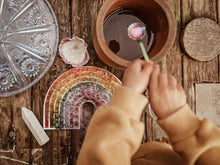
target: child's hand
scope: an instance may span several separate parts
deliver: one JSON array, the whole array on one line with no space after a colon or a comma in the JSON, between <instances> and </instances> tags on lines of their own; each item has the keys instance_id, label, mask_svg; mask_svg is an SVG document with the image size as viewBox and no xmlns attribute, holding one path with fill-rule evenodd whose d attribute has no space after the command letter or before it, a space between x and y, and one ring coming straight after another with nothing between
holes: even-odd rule
<instances>
[{"instance_id":1,"label":"child's hand","mask_svg":"<svg viewBox=\"0 0 220 165\"><path fill-rule=\"evenodd\" d=\"M178 84L176 80L173 76L169 76L165 74L160 73L159 65L155 65L152 73L151 78L149 85L149 92L150 102L155 114L156 114L159 119L163 119L169 116L175 112L180 108L186 104L186 96L184 91L181 85Z\"/></svg>"},{"instance_id":2,"label":"child's hand","mask_svg":"<svg viewBox=\"0 0 220 165\"><path fill-rule=\"evenodd\" d=\"M153 69L153 62L149 61L151 62L146 63L145 61L141 60L135 60L126 70L124 74L123 81L123 85L132 89L138 93L140 93L142 94L147 88L149 81L149 79Z\"/></svg>"}]
</instances>

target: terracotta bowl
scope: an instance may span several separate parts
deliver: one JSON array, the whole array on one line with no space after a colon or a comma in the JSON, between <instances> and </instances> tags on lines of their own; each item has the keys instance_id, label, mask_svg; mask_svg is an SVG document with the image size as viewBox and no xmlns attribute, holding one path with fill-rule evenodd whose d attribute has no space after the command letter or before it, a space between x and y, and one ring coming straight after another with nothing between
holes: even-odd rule
<instances>
[{"instance_id":1,"label":"terracotta bowl","mask_svg":"<svg viewBox=\"0 0 220 165\"><path fill-rule=\"evenodd\" d=\"M174 16L166 2L163 0L106 0L100 10L98 14L94 31L93 40L95 49L100 59L108 65L114 68L123 70L127 68L127 66L133 61L124 60L126 59L121 58L111 51L111 50L108 46L105 41L104 30L104 22L107 16L114 11L120 8L131 9L138 10L145 14L147 10L146 18L149 13L155 17L155 21L157 21L157 31L155 37L153 46L149 53L150 59L156 63L158 63L163 57L167 55L173 44L176 36L176 21Z\"/></svg>"}]
</instances>

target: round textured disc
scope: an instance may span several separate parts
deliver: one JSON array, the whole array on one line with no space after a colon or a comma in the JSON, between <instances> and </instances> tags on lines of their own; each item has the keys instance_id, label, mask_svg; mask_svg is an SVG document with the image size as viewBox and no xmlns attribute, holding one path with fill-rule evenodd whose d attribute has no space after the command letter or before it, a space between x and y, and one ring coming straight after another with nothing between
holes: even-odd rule
<instances>
[{"instance_id":1,"label":"round textured disc","mask_svg":"<svg viewBox=\"0 0 220 165\"><path fill-rule=\"evenodd\" d=\"M214 21L210 19L206 18L197 18L189 23L184 30L181 40L184 51L191 57L196 60L201 61L206 61L210 60L214 58L220 54L220 26Z\"/></svg>"}]
</instances>

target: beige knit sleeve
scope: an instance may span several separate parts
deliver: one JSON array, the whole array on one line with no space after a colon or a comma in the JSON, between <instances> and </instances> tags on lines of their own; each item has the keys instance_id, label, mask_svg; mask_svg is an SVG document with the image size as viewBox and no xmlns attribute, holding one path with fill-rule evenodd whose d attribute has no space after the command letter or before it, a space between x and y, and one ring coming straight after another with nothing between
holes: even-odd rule
<instances>
[{"instance_id":1,"label":"beige knit sleeve","mask_svg":"<svg viewBox=\"0 0 220 165\"><path fill-rule=\"evenodd\" d=\"M175 152L178 153L182 160L184 165L191 165L195 164L208 165L216 165L220 164L220 158L219 160L220 152L220 131L210 120L206 119L200 121L196 116L191 110L188 105L186 105L175 113L167 118L162 120L158 121L159 125L163 128L168 135L171 143Z\"/></svg>"},{"instance_id":2,"label":"beige knit sleeve","mask_svg":"<svg viewBox=\"0 0 220 165\"><path fill-rule=\"evenodd\" d=\"M132 155L136 152L141 142L144 132L144 124L140 120L142 112L148 101L146 97L142 95L134 93L132 89L121 86L122 87L117 88L108 106L99 108L95 113L89 125L85 138L84 142L77 161L77 165L128 165L131 163L131 159Z\"/></svg>"}]
</instances>

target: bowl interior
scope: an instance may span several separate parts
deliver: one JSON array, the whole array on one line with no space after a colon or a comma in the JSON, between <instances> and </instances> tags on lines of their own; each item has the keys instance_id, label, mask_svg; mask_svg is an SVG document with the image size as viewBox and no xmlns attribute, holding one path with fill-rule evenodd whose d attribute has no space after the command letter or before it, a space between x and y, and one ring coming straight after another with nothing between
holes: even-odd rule
<instances>
[{"instance_id":1,"label":"bowl interior","mask_svg":"<svg viewBox=\"0 0 220 165\"><path fill-rule=\"evenodd\" d=\"M168 38L169 27L168 20L166 13L161 7L159 4L160 2L159 3L160 0L157 2L154 0L125 0L114 0L116 1L112 1L112 4L108 6L104 16L104 20L109 16L112 12L121 8L126 9L132 9L140 11L143 13L143 17L144 17L151 22L151 28L155 35L154 41L149 53L150 58L152 58L158 54L164 46ZM105 23L104 22L103 20L103 24Z\"/></svg>"}]
</instances>

